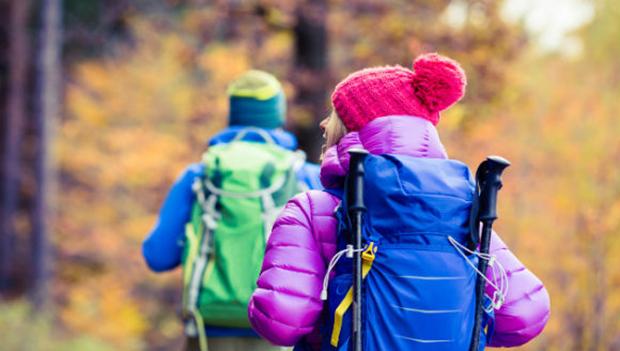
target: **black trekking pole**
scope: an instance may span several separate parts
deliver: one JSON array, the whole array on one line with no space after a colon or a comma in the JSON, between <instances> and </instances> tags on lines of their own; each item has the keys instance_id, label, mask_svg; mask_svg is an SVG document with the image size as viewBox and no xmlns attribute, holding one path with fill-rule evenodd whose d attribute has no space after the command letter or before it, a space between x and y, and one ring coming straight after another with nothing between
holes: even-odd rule
<instances>
[{"instance_id":1,"label":"black trekking pole","mask_svg":"<svg viewBox=\"0 0 620 351\"><path fill-rule=\"evenodd\" d=\"M502 186L501 174L510 164L508 160L498 156L489 156L486 160L481 163L476 173L476 197L479 190L479 207L477 216L474 217L475 220L476 240L478 235L477 231L479 222L482 222L482 228L480 238L480 244L479 253L488 255L493 223L497 218L497 195ZM473 333L469 351L478 351L480 340L480 334L482 326L483 304L484 294L486 286L486 280L482 277L478 276L476 282L476 287L475 291L476 297L475 313ZM479 256L478 269L480 273L485 274L488 266L488 260Z\"/></svg>"},{"instance_id":2,"label":"black trekking pole","mask_svg":"<svg viewBox=\"0 0 620 351\"><path fill-rule=\"evenodd\" d=\"M362 216L366 209L364 203L364 191L363 187L364 179L364 160L368 153L367 151L360 149L354 149L349 151L350 157L349 171L347 179L347 209L348 215L352 222L353 226L351 234L351 242L354 248L353 265L353 286L352 331L352 351L362 351L361 319L362 269L361 251L362 245Z\"/></svg>"}]
</instances>

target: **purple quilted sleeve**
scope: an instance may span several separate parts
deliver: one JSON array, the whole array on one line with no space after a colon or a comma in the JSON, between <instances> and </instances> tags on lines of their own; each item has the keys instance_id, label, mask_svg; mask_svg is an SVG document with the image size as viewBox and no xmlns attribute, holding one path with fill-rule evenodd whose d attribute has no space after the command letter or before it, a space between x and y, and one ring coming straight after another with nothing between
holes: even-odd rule
<instances>
[{"instance_id":1,"label":"purple quilted sleeve","mask_svg":"<svg viewBox=\"0 0 620 351\"><path fill-rule=\"evenodd\" d=\"M326 266L324 244L321 240L321 232L332 231L331 236L334 236L335 219L318 216L316 206L321 206L321 212L332 214L335 200L320 204L313 203L312 196L319 192L313 191L298 195L289 201L275 223L267 244L262 270L257 282L257 287L250 301L248 311L251 324L258 333L273 344L285 346L291 346L297 343L301 338L314 331L322 311L323 303L320 299L323 278L326 272Z\"/></svg>"},{"instance_id":2,"label":"purple quilted sleeve","mask_svg":"<svg viewBox=\"0 0 620 351\"><path fill-rule=\"evenodd\" d=\"M497 234L493 233L491 241L490 253L496 256L497 261L503 266L507 274L509 289L504 303L495 313L495 329L489 346L500 347L512 347L524 344L532 339L542 332L550 316L550 301L548 293L540 279L525 267L507 247ZM492 296L494 289L487 285L487 294ZM489 270L486 276L493 280Z\"/></svg>"}]
</instances>

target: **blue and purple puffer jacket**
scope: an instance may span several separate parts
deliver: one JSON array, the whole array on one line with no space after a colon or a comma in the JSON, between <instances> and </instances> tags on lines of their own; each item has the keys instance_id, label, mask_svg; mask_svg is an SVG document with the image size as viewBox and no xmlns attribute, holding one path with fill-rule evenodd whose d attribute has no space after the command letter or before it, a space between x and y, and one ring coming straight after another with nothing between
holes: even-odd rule
<instances>
[{"instance_id":1,"label":"blue and purple puffer jacket","mask_svg":"<svg viewBox=\"0 0 620 351\"><path fill-rule=\"evenodd\" d=\"M277 345L289 346L304 341L318 351L321 344L320 328L324 306L320 296L328 264L336 252L337 238L337 222L333 212L341 200L325 191L309 191L292 198L275 223L267 245L262 271L257 282L258 287L252 297L249 307L249 318L255 330L264 338ZM358 132L352 132L344 136L339 143L326 151L321 167L321 181L326 188L342 187L343 180L348 170L349 157L347 150L354 147L361 147L373 154L389 154L428 158L447 159L447 154L432 123L423 119L410 116L388 116L375 119ZM541 281L518 260L495 232L491 240L491 252L506 270L510 289L502 306L495 313L495 330L489 346L508 347L524 344L539 334L546 324L550 313L550 303L549 296ZM487 294L492 295L491 288L487 286ZM494 278L487 272L489 279Z\"/></svg>"}]
</instances>

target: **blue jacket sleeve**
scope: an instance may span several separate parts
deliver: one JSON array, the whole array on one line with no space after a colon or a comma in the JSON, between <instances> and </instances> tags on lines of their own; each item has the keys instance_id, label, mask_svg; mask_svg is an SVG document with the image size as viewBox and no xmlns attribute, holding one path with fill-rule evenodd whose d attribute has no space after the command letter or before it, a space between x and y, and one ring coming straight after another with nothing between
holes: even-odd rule
<instances>
[{"instance_id":1,"label":"blue jacket sleeve","mask_svg":"<svg viewBox=\"0 0 620 351\"><path fill-rule=\"evenodd\" d=\"M323 187L320 181L320 166L316 164L307 162L297 173L298 179L305 183L309 190L322 190Z\"/></svg>"},{"instance_id":2,"label":"blue jacket sleeve","mask_svg":"<svg viewBox=\"0 0 620 351\"><path fill-rule=\"evenodd\" d=\"M185 225L190 219L194 195L192 189L192 184L196 176L201 176L204 172L204 167L200 164L195 164L188 167L172 186L160 210L159 217L154 227L148 236L144 241L142 247L142 252L146 262L150 269L156 272L161 272L173 269L179 265L181 259L182 249L182 240L184 235Z\"/></svg>"}]
</instances>

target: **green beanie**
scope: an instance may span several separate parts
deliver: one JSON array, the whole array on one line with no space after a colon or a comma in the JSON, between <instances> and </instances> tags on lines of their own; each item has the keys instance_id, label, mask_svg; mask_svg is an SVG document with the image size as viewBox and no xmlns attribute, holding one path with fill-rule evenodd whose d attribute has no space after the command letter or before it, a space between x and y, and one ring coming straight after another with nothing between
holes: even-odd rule
<instances>
[{"instance_id":1,"label":"green beanie","mask_svg":"<svg viewBox=\"0 0 620 351\"><path fill-rule=\"evenodd\" d=\"M271 129L280 127L284 124L286 115L286 99L280 83L274 76L266 72L258 70L249 70L230 84L228 91L230 105L229 116L229 125L234 126L250 126L262 128Z\"/></svg>"}]
</instances>

